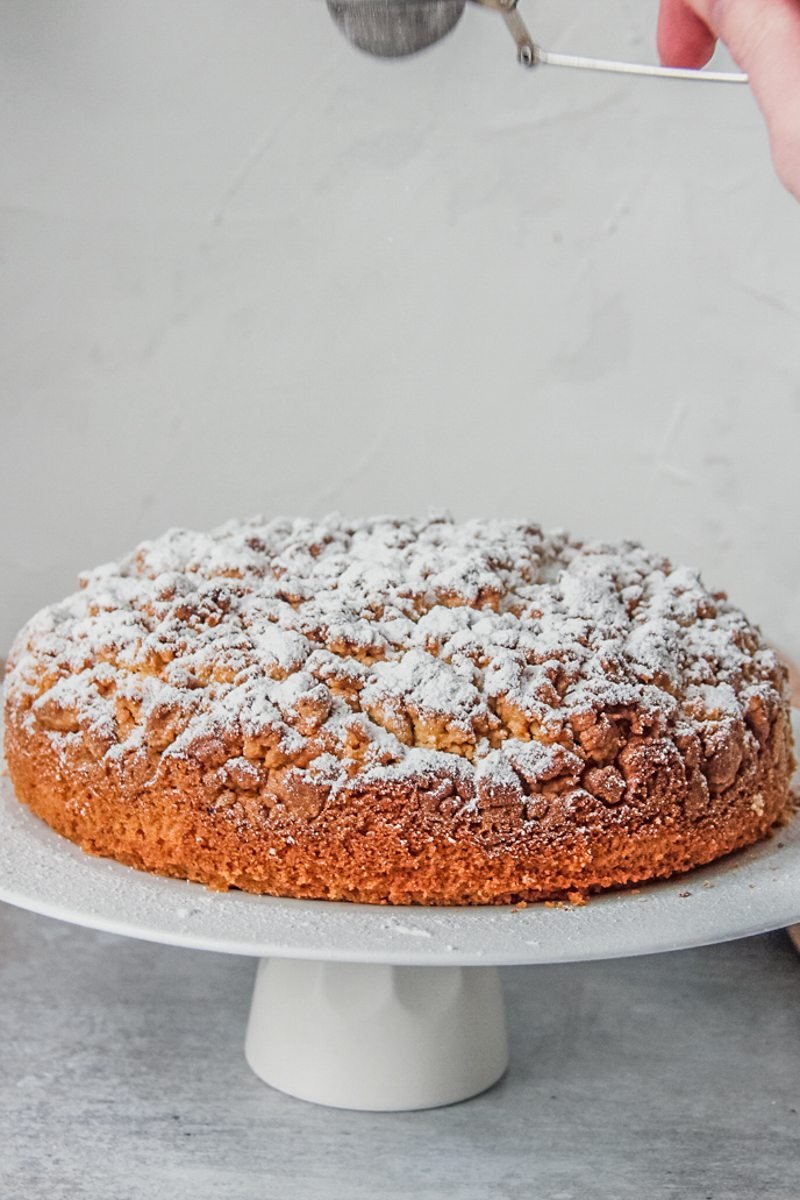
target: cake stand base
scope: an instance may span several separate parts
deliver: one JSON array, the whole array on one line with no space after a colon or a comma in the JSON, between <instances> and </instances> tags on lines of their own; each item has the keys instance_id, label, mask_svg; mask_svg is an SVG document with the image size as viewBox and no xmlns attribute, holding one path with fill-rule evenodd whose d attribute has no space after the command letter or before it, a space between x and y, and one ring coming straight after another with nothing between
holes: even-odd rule
<instances>
[{"instance_id":1,"label":"cake stand base","mask_svg":"<svg viewBox=\"0 0 800 1200\"><path fill-rule=\"evenodd\" d=\"M303 1100L341 1108L377 1111L398 1111L441 1106L470 1098L494 1084L507 1069L508 1053L503 998L497 968L447 966L419 967L264 958L259 963L245 1042L245 1055L252 1070L269 1085Z\"/></svg>"}]
</instances>

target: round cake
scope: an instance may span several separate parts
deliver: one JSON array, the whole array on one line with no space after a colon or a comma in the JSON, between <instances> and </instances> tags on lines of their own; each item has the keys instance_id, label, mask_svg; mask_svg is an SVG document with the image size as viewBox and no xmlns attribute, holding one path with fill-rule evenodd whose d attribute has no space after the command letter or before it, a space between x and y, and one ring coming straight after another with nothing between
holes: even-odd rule
<instances>
[{"instance_id":1,"label":"round cake","mask_svg":"<svg viewBox=\"0 0 800 1200\"><path fill-rule=\"evenodd\" d=\"M436 514L424 519L233 521L206 535L177 528L81 578L81 591L37 614L16 638L7 676L5 749L17 796L53 828L89 851L145 870L272 895L395 904L456 905L565 899L682 872L761 839L789 813L793 761L785 670L741 611L703 585L697 574L633 544L584 543L519 521L460 522Z\"/></svg>"}]
</instances>

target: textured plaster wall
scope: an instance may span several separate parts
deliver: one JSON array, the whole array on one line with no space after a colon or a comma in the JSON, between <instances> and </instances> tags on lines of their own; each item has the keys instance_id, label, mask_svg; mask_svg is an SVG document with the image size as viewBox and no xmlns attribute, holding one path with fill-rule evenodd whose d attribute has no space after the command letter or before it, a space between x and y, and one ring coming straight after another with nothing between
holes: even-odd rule
<instances>
[{"instance_id":1,"label":"textured plaster wall","mask_svg":"<svg viewBox=\"0 0 800 1200\"><path fill-rule=\"evenodd\" d=\"M450 40L412 62L383 64L361 57L338 38L319 0L138 0L3 0L0 8L0 653L31 610L72 588L76 572L176 523L208 525L233 514L423 509L444 504L458 514L518 514L592 535L637 537L702 567L709 581L728 588L778 642L800 656L800 541L796 536L800 418L800 210L773 180L759 116L746 90L519 69L499 18L470 10ZM651 58L655 2L521 0L534 31L549 48Z\"/></svg>"}]
</instances>

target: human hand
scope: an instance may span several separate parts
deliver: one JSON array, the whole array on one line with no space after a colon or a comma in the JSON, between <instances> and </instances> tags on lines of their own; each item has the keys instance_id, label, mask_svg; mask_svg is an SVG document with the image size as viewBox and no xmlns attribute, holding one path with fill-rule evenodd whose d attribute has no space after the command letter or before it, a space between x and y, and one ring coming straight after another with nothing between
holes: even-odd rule
<instances>
[{"instance_id":1,"label":"human hand","mask_svg":"<svg viewBox=\"0 0 800 1200\"><path fill-rule=\"evenodd\" d=\"M711 58L718 38L725 43L739 66L749 74L751 87L767 122L775 170L785 186L800 200L800 0L660 0L658 47L663 63L676 66L701 67Z\"/></svg>"}]
</instances>

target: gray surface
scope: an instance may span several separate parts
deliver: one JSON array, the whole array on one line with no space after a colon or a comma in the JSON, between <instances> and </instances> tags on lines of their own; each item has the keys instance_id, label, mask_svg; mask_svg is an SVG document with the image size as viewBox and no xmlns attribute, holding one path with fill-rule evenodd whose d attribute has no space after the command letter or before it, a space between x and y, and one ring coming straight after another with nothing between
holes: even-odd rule
<instances>
[{"instance_id":1,"label":"gray surface","mask_svg":"<svg viewBox=\"0 0 800 1200\"><path fill-rule=\"evenodd\" d=\"M153 945L68 926L0 904L0 1138L0 1195L11 1200L108 1200L168 1195L171 1200L294 1200L386 1200L414 1196L416 1200L641 1200L642 1195L668 1200L796 1199L800 1193L800 1038L800 962L784 934L650 958L505 970L512 1041L512 1068L500 1085L476 1100L447 1109L400 1115L354 1114L314 1108L266 1089L245 1067L241 1046L254 968L252 960Z\"/></svg>"}]
</instances>

